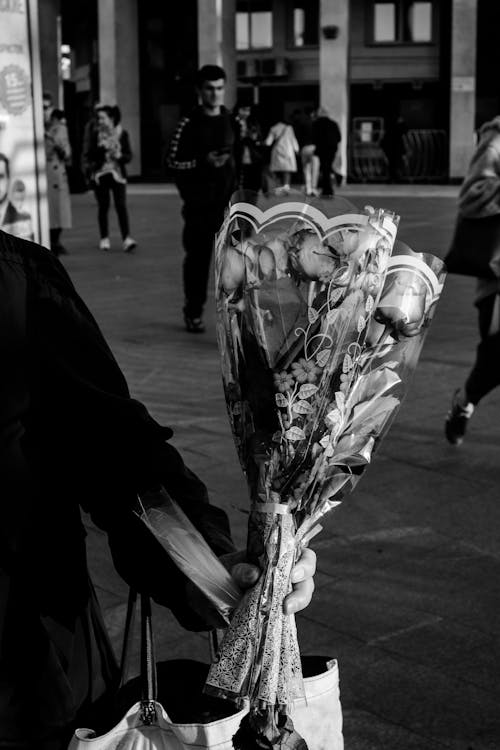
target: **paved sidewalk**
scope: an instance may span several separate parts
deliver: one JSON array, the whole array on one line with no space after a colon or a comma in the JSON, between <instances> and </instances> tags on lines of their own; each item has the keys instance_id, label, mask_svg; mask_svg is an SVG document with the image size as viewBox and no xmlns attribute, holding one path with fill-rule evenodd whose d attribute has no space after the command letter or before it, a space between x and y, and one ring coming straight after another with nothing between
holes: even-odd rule
<instances>
[{"instance_id":1,"label":"paved sidewalk","mask_svg":"<svg viewBox=\"0 0 500 750\"><path fill-rule=\"evenodd\" d=\"M477 340L472 280L450 276L408 397L375 459L354 494L325 520L323 533L314 541L319 567L314 603L297 619L303 653L325 653L339 658L346 750L500 750L500 467L500 390L490 395L475 415L466 442L459 449L449 446L443 438L443 423L452 390L462 383L472 361ZM112 252L98 252L95 210L91 194L73 196L74 230L65 233L64 240L70 252L63 263L100 324L136 396L142 399L156 418L175 429L174 441L189 464L207 483L213 500L229 512L237 542L244 544L246 520L246 491L226 418L215 336L212 294L207 314L208 332L202 336L189 336L182 327L180 203L171 186L130 185L132 233L140 245L134 256L121 253L115 221ZM349 186L341 193L358 205L382 205L402 213L399 236L417 250L445 253L454 219L457 188L441 186ZM104 535L89 524L89 560L114 643L119 646L127 588L113 570ZM208 659L207 638L184 632L167 612L155 608L159 658L183 655Z\"/></svg>"}]
</instances>

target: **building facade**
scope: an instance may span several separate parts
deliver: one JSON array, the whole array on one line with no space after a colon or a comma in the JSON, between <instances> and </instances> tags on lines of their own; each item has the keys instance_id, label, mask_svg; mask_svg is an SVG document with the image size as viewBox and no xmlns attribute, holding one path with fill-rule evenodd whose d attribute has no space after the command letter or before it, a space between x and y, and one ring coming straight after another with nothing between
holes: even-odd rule
<instances>
[{"instance_id":1,"label":"building facade","mask_svg":"<svg viewBox=\"0 0 500 750\"><path fill-rule=\"evenodd\" d=\"M48 42L50 27L57 21L62 43L70 50L63 90L65 107L77 153L84 124L95 101L118 102L135 148L132 174L147 180L166 180L164 161L166 146L180 114L195 103L194 76L199 65L209 62L222 64L228 72L227 105L231 108L239 98L255 104L264 129L283 116L292 120L297 111L324 105L342 129L342 171L358 182L386 180L391 176L383 137L400 127L405 152L399 179L418 181L444 181L462 178L471 154L476 127L500 110L500 86L494 74L500 54L493 36L500 20L500 4L485 0L187 0L180 3L149 0L39 0L47 41L43 75L50 81L57 52Z\"/></svg>"}]
</instances>

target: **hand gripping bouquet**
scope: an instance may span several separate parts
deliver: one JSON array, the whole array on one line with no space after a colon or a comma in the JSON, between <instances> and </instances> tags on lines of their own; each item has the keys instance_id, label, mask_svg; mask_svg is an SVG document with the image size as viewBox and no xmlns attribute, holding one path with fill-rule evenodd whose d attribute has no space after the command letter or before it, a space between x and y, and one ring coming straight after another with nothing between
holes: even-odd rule
<instances>
[{"instance_id":1,"label":"hand gripping bouquet","mask_svg":"<svg viewBox=\"0 0 500 750\"><path fill-rule=\"evenodd\" d=\"M444 280L443 264L432 256L417 254L395 240L399 217L389 211L371 209L338 215L336 200L328 217L315 204L279 203L262 212L254 199L233 201L216 241L216 298L223 381L230 422L240 461L249 486L250 508L247 546L249 558L262 566L263 575L238 606L208 676L207 689L230 699L250 699L248 723L234 739L235 748L280 747L286 735L289 747L305 748L305 742L295 734L286 709L303 694L300 660L294 618L283 614L283 599L290 590L290 571L301 549L319 529L318 520L338 504L359 480L400 404L417 361Z\"/></svg>"}]
</instances>

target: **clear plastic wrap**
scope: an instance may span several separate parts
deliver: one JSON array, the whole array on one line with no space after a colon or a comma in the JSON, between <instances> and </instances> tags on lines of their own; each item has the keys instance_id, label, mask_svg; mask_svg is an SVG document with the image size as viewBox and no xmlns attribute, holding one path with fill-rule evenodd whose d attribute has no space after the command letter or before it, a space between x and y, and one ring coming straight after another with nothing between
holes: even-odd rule
<instances>
[{"instance_id":1,"label":"clear plastic wrap","mask_svg":"<svg viewBox=\"0 0 500 750\"><path fill-rule=\"evenodd\" d=\"M283 615L282 601L291 588L290 572L299 551L313 532L321 515L338 505L360 478L398 409L414 368L445 277L442 263L432 256L415 254L401 243L394 249L398 218L390 211L367 208L364 213L348 212L336 201L315 205L283 201L261 211L254 196L244 201L240 195L231 205L216 242L216 297L223 380L229 417L239 457L248 482L250 498L248 557L263 567L262 577L237 608L207 681L207 689L233 699L249 697L254 728L273 743L280 736L279 716L302 692L299 651L293 617Z\"/></svg>"},{"instance_id":2,"label":"clear plastic wrap","mask_svg":"<svg viewBox=\"0 0 500 750\"><path fill-rule=\"evenodd\" d=\"M156 491L143 494L138 502L138 516L150 530L182 572L198 587L214 606L228 624L234 609L240 601L241 592L228 571L210 548L205 540L176 502L170 496L163 487Z\"/></svg>"}]
</instances>

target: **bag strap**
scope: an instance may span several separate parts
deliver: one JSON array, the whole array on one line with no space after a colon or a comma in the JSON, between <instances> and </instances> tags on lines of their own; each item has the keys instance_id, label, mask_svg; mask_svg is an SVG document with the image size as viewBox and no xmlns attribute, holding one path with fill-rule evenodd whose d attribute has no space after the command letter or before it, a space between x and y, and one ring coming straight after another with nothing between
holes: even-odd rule
<instances>
[{"instance_id":1,"label":"bag strap","mask_svg":"<svg viewBox=\"0 0 500 750\"><path fill-rule=\"evenodd\" d=\"M140 607L141 617L141 668L140 672L141 678L141 719L145 725L150 725L156 720L157 680L156 665L152 624L151 603L149 595L141 592L140 597L141 603ZM137 605L138 591L129 588L127 608L120 664L120 688L126 681L129 665L132 634L134 628Z\"/></svg>"}]
</instances>

